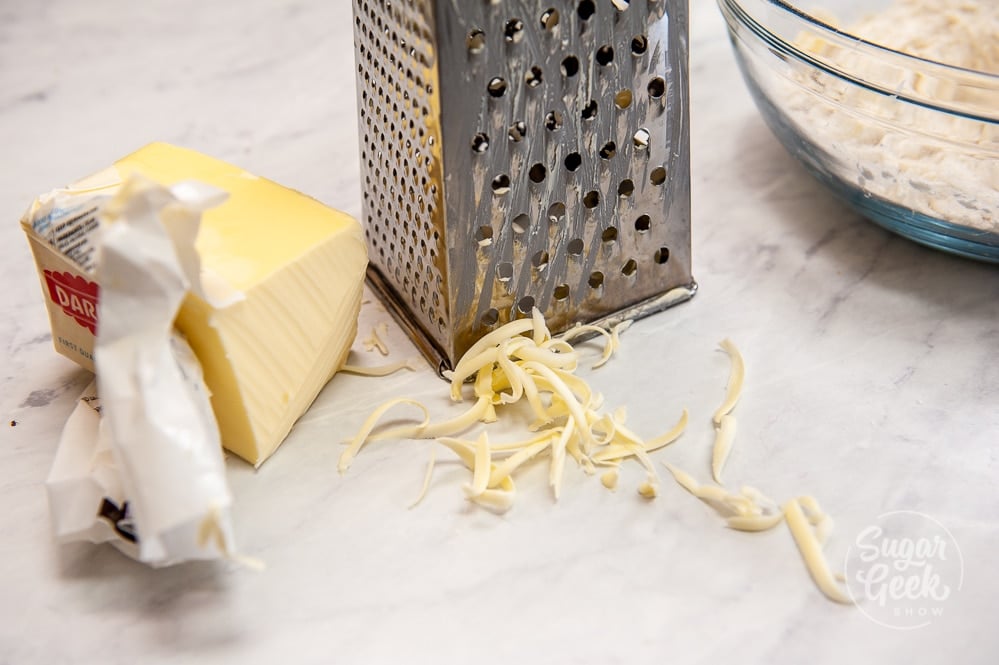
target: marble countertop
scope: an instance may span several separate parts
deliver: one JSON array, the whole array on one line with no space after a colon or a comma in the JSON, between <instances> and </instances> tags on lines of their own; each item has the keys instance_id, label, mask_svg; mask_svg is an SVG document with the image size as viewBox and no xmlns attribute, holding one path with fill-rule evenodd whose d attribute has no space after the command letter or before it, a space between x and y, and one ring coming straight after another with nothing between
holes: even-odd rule
<instances>
[{"instance_id":1,"label":"marble countertop","mask_svg":"<svg viewBox=\"0 0 999 665\"><path fill-rule=\"evenodd\" d=\"M540 467L526 474L516 506L502 517L474 508L462 498L460 469L441 466L422 505L407 509L422 483L429 443L407 441L370 445L343 478L335 473L340 444L386 396L409 395L426 400L435 414L450 413L443 385L428 369L389 382L341 375L333 379L275 457L256 472L236 459L228 461L239 544L268 565L262 574L227 564L194 564L153 571L106 546L54 544L43 485L64 423L90 376L54 352L32 260L16 220L36 194L91 172L151 140L173 141L220 157L360 215L349 2L250 0L238 3L39 0L0 7L0 139L5 161L0 187L0 273L7 292L0 332L4 352L0 394L0 664L216 662L396 662L987 663L999 654L999 574L994 563L999 544L999 269L930 251L886 232L851 213L798 168L765 128L740 79L714 2L697 2L691 10L692 150L694 271L701 291L693 301L634 325L613 362L585 375L611 405L626 404L633 429L651 434L665 429L685 405L693 418L682 440L656 455L706 478L713 432L708 418L722 397L729 364L715 343L728 336L742 348L749 370L727 477L759 487L778 500L811 493L837 521L825 551L836 570L861 531L891 511L917 511L944 525L960 550L964 579L946 579L953 592L927 627L902 632L877 624L864 611L826 601L810 580L786 528L751 535L727 530L716 514L665 477L660 498L649 503L635 493L641 470L628 470L615 493L571 467L560 502L551 500ZM375 301L362 311L361 333L389 318ZM400 358L416 353L393 324L388 344Z\"/></svg>"}]
</instances>

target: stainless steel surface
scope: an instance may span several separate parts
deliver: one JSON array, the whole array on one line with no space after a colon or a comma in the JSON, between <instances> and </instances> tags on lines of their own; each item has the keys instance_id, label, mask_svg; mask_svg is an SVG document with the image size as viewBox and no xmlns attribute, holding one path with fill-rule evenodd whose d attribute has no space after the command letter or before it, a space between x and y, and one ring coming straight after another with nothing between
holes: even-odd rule
<instances>
[{"instance_id":1,"label":"stainless steel surface","mask_svg":"<svg viewBox=\"0 0 999 665\"><path fill-rule=\"evenodd\" d=\"M527 1L407 0L355 0L354 9L364 214L371 261L369 279L433 363L445 369L483 333L538 306L556 331L581 322L646 315L694 294L690 250L686 3L674 0Z\"/></svg>"}]
</instances>

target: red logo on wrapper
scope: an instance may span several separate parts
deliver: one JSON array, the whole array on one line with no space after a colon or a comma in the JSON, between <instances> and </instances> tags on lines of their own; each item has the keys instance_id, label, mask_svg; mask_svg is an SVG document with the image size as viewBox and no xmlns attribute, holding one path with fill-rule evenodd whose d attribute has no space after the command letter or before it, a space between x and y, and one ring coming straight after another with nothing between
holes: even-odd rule
<instances>
[{"instance_id":1,"label":"red logo on wrapper","mask_svg":"<svg viewBox=\"0 0 999 665\"><path fill-rule=\"evenodd\" d=\"M45 270L44 275L50 298L55 303L60 306L64 313L75 320L80 325L88 329L92 334L96 334L98 290L98 284L71 273Z\"/></svg>"}]
</instances>

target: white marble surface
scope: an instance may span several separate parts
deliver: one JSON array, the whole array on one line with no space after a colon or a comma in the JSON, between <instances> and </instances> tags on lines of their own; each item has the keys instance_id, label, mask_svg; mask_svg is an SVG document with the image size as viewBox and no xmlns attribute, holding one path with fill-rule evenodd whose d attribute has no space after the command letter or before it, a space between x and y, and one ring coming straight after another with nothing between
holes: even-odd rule
<instances>
[{"instance_id":1,"label":"white marble surface","mask_svg":"<svg viewBox=\"0 0 999 665\"><path fill-rule=\"evenodd\" d=\"M220 564L149 570L107 547L57 546L51 540L43 485L62 425L89 376L53 351L36 277L17 219L34 195L94 170L150 140L174 141L218 156L359 214L349 3L343 0L250 0L238 3L37 0L0 6L0 218L0 272L6 292L0 335L4 351L0 393L0 663L321 662L539 662L994 663L998 650L999 546L999 270L921 248L858 219L795 167L763 125L738 76L714 2L694 2L691 34L694 257L701 292L693 302L635 325L615 361L589 376L611 405L627 404L634 429L652 435L687 405L694 419L682 440L657 456L705 476L712 432L707 418L721 397L728 364L714 343L728 335L742 347L748 362L747 392L738 409L740 434L726 474L735 482L750 482L779 499L812 492L838 520L828 556L838 563L858 530L889 509L926 511L950 528L964 555L965 583L930 627L905 633L882 628L854 609L828 603L810 582L786 529L754 536L725 530L711 511L668 481L658 501L647 503L635 494L636 468L613 494L572 468L560 503L551 501L539 467L527 475L516 507L502 518L470 507L462 498L458 468L442 466L423 505L407 511L423 477L426 442L372 444L344 478L334 472L340 442L383 397L406 393L427 399L436 414L449 413L442 384L426 370L391 382L340 376L331 383L276 456L257 473L236 460L229 463L240 543L269 567L259 574ZM363 311L362 330L389 318L374 303ZM390 346L402 357L413 351L393 325Z\"/></svg>"}]
</instances>

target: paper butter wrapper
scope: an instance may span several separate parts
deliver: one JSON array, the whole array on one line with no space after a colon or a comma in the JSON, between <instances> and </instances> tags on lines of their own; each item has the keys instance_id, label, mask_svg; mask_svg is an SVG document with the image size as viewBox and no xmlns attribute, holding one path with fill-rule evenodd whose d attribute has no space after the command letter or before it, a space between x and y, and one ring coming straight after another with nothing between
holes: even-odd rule
<instances>
[{"instance_id":1,"label":"paper butter wrapper","mask_svg":"<svg viewBox=\"0 0 999 665\"><path fill-rule=\"evenodd\" d=\"M184 338L173 329L173 321L200 268L194 245L202 210L225 199L221 191L198 183L183 183L168 189L135 175L116 189L114 197L101 202L101 220L86 239L94 244L92 271L102 287L96 313L100 322L93 346L97 379L87 390L67 423L47 485L54 530L59 541L84 540L110 542L129 555L158 567L192 559L235 558L230 513L231 503L219 433L199 363Z\"/></svg>"}]
</instances>

